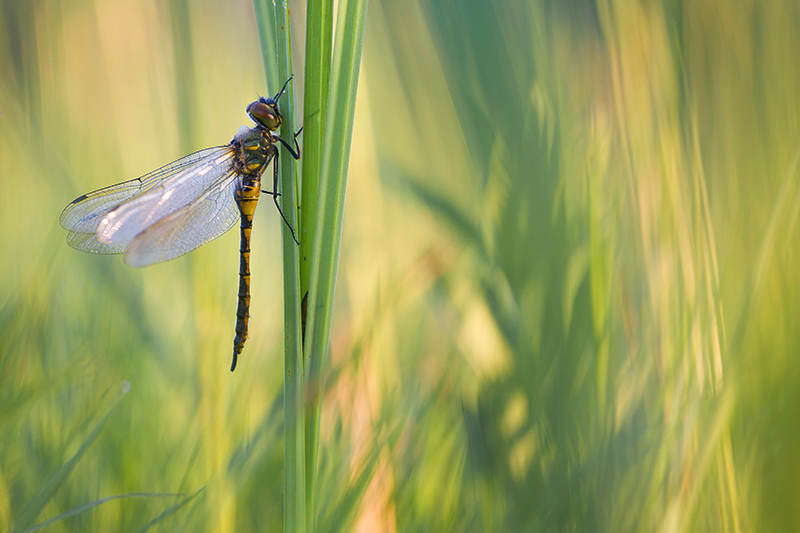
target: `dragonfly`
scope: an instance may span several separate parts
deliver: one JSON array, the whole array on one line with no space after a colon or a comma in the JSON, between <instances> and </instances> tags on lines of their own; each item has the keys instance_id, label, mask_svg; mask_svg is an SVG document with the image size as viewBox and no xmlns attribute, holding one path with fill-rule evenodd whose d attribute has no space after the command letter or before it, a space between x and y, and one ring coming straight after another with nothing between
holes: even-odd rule
<instances>
[{"instance_id":1,"label":"dragonfly","mask_svg":"<svg viewBox=\"0 0 800 533\"><path fill-rule=\"evenodd\" d=\"M295 233L278 204L278 142L283 146L296 161L300 158L300 148L296 140L302 129L295 132L292 145L275 133L283 121L277 103L285 91L290 78L273 98L261 97L247 106L246 112L256 126L252 128L242 126L229 144L197 151L138 178L94 191L78 197L65 208L60 217L60 226L69 231L66 242L75 249L96 254L124 254L124 262L129 266L142 267L170 260L189 252L227 232L239 220L241 236L238 298L231 373L235 369L248 335L250 299L250 271L251 233L254 214L261 192L271 194L275 204L297 243ZM261 176L269 164L273 164L273 191L261 190Z\"/></svg>"}]
</instances>

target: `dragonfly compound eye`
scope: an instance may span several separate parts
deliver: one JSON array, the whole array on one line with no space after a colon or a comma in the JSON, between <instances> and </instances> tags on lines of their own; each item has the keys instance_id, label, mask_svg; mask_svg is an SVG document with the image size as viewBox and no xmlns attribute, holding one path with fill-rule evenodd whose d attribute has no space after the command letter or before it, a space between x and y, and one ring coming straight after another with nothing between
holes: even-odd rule
<instances>
[{"instance_id":1,"label":"dragonfly compound eye","mask_svg":"<svg viewBox=\"0 0 800 533\"><path fill-rule=\"evenodd\" d=\"M271 131L276 130L280 125L282 120L275 102L270 100L266 100L262 99L251 103L247 108L247 113L253 121Z\"/></svg>"}]
</instances>

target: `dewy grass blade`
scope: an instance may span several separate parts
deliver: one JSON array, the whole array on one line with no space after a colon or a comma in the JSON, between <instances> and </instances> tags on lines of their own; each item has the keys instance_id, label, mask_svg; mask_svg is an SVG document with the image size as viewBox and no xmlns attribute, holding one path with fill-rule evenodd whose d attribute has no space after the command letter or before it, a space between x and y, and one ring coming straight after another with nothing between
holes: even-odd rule
<instances>
[{"instance_id":1,"label":"dewy grass blade","mask_svg":"<svg viewBox=\"0 0 800 533\"><path fill-rule=\"evenodd\" d=\"M316 470L320 405L324 389L323 376L325 359L329 345L334 292L338 263L347 175L356 97L367 12L368 0L340 0L338 8L336 36L331 70L330 89L324 122L325 127L321 157L319 199L311 260L305 343L307 400L306 469ZM313 494L314 476L310 475L311 485L305 488Z\"/></svg>"},{"instance_id":2,"label":"dewy grass blade","mask_svg":"<svg viewBox=\"0 0 800 533\"><path fill-rule=\"evenodd\" d=\"M305 496L304 451L305 441L304 436L303 369L299 274L299 251L289 228L283 226L284 301L284 397L285 401L284 510L284 532L305 532ZM285 0L275 6L275 27L277 58L277 68L279 79L288 79L291 75L291 61L289 8ZM292 227L297 228L297 191L293 160L285 157L280 157L280 181L282 208L287 221ZM281 135L286 140L294 138L294 87L290 82L281 100L283 119Z\"/></svg>"}]
</instances>

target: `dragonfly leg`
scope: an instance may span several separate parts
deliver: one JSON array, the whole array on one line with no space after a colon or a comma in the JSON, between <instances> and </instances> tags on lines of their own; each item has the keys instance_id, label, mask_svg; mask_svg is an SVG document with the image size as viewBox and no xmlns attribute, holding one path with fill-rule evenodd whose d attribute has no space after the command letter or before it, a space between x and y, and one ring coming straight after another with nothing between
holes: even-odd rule
<instances>
[{"instance_id":1,"label":"dragonfly leg","mask_svg":"<svg viewBox=\"0 0 800 533\"><path fill-rule=\"evenodd\" d=\"M273 168L274 168L273 175L273 190L272 194L275 205L288 228L290 229L293 239L298 246L300 244L296 237L294 229L286 218L279 204L277 199L280 194L277 192L278 174L278 157L274 157Z\"/></svg>"},{"instance_id":2,"label":"dragonfly leg","mask_svg":"<svg viewBox=\"0 0 800 533\"><path fill-rule=\"evenodd\" d=\"M278 135L273 134L273 137L283 144L284 146L290 153L294 159L299 160L301 151L298 143L297 138L303 130L303 126L294 134L293 138L294 148L286 141Z\"/></svg>"}]
</instances>

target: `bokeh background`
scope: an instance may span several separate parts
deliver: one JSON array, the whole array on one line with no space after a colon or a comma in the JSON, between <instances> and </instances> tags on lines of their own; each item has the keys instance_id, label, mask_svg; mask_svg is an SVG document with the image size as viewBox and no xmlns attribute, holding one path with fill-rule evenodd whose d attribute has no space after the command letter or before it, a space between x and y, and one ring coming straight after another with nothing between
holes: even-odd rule
<instances>
[{"instance_id":1,"label":"bokeh background","mask_svg":"<svg viewBox=\"0 0 800 533\"><path fill-rule=\"evenodd\" d=\"M641 0L371 0L357 107L323 421L318 502L320 531L796 531L800 520L800 172L800 5L797 1ZM227 143L246 118L244 107L258 95L273 94L285 80L265 81L252 4L241 2L126 0L1 0L0 18L0 530L7 530L76 450L84 453L43 508L37 523L88 506L42 531L135 531L148 525L163 531L280 531L282 522L282 310L279 217L267 202L258 211L254 231L251 336L236 372L228 374L235 313L239 236L236 230L180 259L141 270L125 267L119 257L82 254L68 247L57 219L65 204L84 192L135 177L197 149ZM296 89L302 90L304 5L292 4Z\"/></svg>"}]
</instances>

